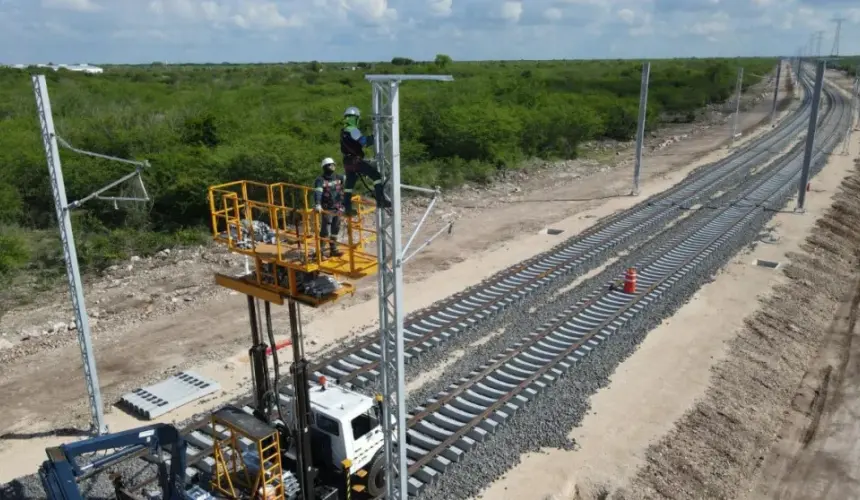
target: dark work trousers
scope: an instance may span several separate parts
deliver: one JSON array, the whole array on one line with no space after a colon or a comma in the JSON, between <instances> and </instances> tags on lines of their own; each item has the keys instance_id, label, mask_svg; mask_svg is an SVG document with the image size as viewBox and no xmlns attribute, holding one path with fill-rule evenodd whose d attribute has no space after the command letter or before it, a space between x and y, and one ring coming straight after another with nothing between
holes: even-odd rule
<instances>
[{"instance_id":1,"label":"dark work trousers","mask_svg":"<svg viewBox=\"0 0 860 500\"><path fill-rule=\"evenodd\" d=\"M320 230L321 246L325 246L326 238L331 238L329 245L332 249L336 248L336 243L340 229L340 216L328 214L323 212L321 215L321 226ZM337 210L335 209L325 208L325 210Z\"/></svg>"},{"instance_id":2,"label":"dark work trousers","mask_svg":"<svg viewBox=\"0 0 860 500\"><path fill-rule=\"evenodd\" d=\"M347 215L353 214L352 203L353 190L360 174L373 180L374 196L378 206L385 207L389 206L385 201L383 187L380 174L374 166L363 160L359 160L356 164L345 164L344 169L346 173L345 177L344 192L344 208Z\"/></svg>"}]
</instances>

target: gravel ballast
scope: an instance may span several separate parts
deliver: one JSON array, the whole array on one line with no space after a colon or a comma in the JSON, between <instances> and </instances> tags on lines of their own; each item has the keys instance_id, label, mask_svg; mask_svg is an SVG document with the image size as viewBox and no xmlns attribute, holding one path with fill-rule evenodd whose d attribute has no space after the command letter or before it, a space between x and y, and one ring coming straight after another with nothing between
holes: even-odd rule
<instances>
[{"instance_id":1,"label":"gravel ballast","mask_svg":"<svg viewBox=\"0 0 860 500\"><path fill-rule=\"evenodd\" d=\"M698 268L683 286L675 286L653 305L647 317L636 317L603 344L597 353L587 357L575 369L576 376L563 377L553 388L553 398L540 397L525 412L519 412L487 442L466 455L464 460L422 496L426 498L460 498L473 495L516 463L522 453L536 450L543 446L569 448L574 445L566 437L569 429L580 422L588 408L588 396L608 382L608 378L619 362L631 354L648 331L676 310L739 249L756 239L762 226L772 217L773 213L762 211L746 229L740 232ZM506 326L505 332L483 345L467 349L463 358L446 375L445 380L435 381L409 395L408 407L413 406L478 366L509 344L589 293L605 285L609 276L617 276L625 267L625 262L618 262L575 289L548 300L573 278L563 280L518 307L509 309L486 324L446 346L446 350L466 345L502 326ZM38 478L32 474L0 487L0 498L44 498ZM709 216L708 210L699 211L677 223L671 230L656 237L637 250L637 254L665 243L682 231L694 227ZM444 360L446 352L437 348L407 367L407 376L411 378ZM104 474L85 485L90 491L87 498L113 498L112 487ZM127 477L133 477L146 467L142 460L116 466ZM529 306L545 304L534 312L529 312ZM730 192L714 202L732 198ZM638 245L649 238L644 237L633 244Z\"/></svg>"},{"instance_id":2,"label":"gravel ballast","mask_svg":"<svg viewBox=\"0 0 860 500\"><path fill-rule=\"evenodd\" d=\"M521 454L538 451L543 447L569 449L575 445L567 437L571 428L579 425L589 407L589 396L607 384L614 369L633 352L651 329L673 314L738 251L758 239L764 226L776 212L759 208L751 221L740 231L649 307L648 313L637 315L550 388L551 398L546 393L506 422L492 437L465 455L464 459L423 492L420 498L467 498L475 495L519 461ZM495 343L508 344L534 329L535 317L546 318L574 304L587 293L572 292L535 314L522 314L508 325L504 334L489 343L467 352L445 376L411 395L410 404L420 403L478 367L499 350ZM617 270L609 270L590 281L601 287L624 267L616 263ZM773 207L783 206L793 192L787 189L771 203ZM826 158L821 155L813 167L813 175L822 168ZM589 283L580 288L591 290L594 285ZM697 218L692 218L682 225L692 224Z\"/></svg>"}]
</instances>

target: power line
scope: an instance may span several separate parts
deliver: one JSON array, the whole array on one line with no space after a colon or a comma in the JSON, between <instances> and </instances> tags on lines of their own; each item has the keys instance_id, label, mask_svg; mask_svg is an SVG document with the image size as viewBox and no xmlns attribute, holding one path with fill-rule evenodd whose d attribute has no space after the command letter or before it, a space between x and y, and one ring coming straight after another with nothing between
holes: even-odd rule
<instances>
[{"instance_id":1,"label":"power line","mask_svg":"<svg viewBox=\"0 0 860 500\"><path fill-rule=\"evenodd\" d=\"M838 57L839 53L839 48L841 29L842 23L848 19L844 17L834 17L831 21L835 23L836 27L834 39L833 44L831 51L831 57Z\"/></svg>"}]
</instances>

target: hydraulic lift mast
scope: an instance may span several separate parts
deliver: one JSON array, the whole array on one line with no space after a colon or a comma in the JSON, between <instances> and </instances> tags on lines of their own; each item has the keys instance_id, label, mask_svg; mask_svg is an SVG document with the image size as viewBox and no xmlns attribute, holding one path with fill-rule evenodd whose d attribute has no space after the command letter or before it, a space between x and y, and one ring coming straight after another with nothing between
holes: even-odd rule
<instances>
[{"instance_id":1,"label":"hydraulic lift mast","mask_svg":"<svg viewBox=\"0 0 860 500\"><path fill-rule=\"evenodd\" d=\"M304 353L303 337L299 305L295 300L290 299L288 305L294 361L291 366L296 406L296 417L295 440L297 447L297 464L298 474L304 500L313 500L314 491L313 486L315 475L311 451L311 436L310 432L311 418L311 409L308 379L308 363ZM275 349L273 345L273 354Z\"/></svg>"},{"instance_id":2,"label":"hydraulic lift mast","mask_svg":"<svg viewBox=\"0 0 860 500\"><path fill-rule=\"evenodd\" d=\"M308 362L305 358L299 306L295 300L287 298L288 302L291 341L293 349L293 362L290 368L295 396L295 428L290 430L296 447L297 474L301 490L302 500L313 500L315 495L314 484L316 473L313 463L310 429L311 419L311 410L308 377ZM272 350L275 372L274 385L271 378L266 354L269 347L261 336L260 329L260 319L255 297L247 295L252 337L252 346L249 351L252 367L256 417L270 424L272 415L280 413L276 405L280 405L278 393L279 364L277 356L277 348L274 344L274 336L270 301L263 301L267 336L272 344Z\"/></svg>"},{"instance_id":3,"label":"hydraulic lift mast","mask_svg":"<svg viewBox=\"0 0 860 500\"><path fill-rule=\"evenodd\" d=\"M266 354L267 346L261 336L258 310L256 306L256 300L252 295L247 295L247 300L252 338L252 345L249 351L252 370L252 378L255 400L255 408L256 416L267 423L270 421L271 400L270 396L271 392L268 363ZM270 304L265 301L266 317L270 319ZM272 330L270 320L267 324L267 333Z\"/></svg>"}]
</instances>

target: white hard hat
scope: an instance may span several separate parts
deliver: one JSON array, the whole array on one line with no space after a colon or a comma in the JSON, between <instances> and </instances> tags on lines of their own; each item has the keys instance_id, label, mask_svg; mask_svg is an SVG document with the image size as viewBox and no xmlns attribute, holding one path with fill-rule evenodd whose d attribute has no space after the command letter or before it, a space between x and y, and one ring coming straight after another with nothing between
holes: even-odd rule
<instances>
[{"instance_id":1,"label":"white hard hat","mask_svg":"<svg viewBox=\"0 0 860 500\"><path fill-rule=\"evenodd\" d=\"M353 116L360 117L360 111L357 107L353 106L349 106L344 112L344 116Z\"/></svg>"},{"instance_id":2,"label":"white hard hat","mask_svg":"<svg viewBox=\"0 0 860 500\"><path fill-rule=\"evenodd\" d=\"M330 157L326 157L328 158L324 158L321 163L321 167L324 167L331 164L334 165L335 163L335 161Z\"/></svg>"}]
</instances>

